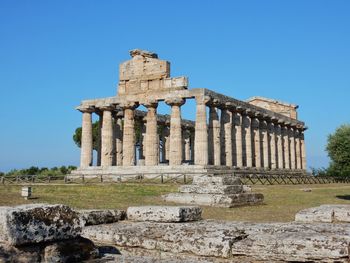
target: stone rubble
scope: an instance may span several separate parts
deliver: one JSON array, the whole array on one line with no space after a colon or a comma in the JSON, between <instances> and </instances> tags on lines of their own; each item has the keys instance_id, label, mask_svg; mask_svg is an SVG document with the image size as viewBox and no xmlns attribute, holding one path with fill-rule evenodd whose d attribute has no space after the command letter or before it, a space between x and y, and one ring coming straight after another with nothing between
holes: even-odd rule
<instances>
[{"instance_id":1,"label":"stone rubble","mask_svg":"<svg viewBox=\"0 0 350 263\"><path fill-rule=\"evenodd\" d=\"M127 210L127 216L128 220L135 221L142 221L165 222L184 222L202 220L201 216L202 210L200 207L190 206L185 206L181 207L175 206L141 206L139 207L129 207Z\"/></svg>"},{"instance_id":2,"label":"stone rubble","mask_svg":"<svg viewBox=\"0 0 350 263\"><path fill-rule=\"evenodd\" d=\"M80 220L83 222L84 226L93 225L105 224L117 222L126 218L126 211L122 210L78 210L79 216L80 216Z\"/></svg>"},{"instance_id":3,"label":"stone rubble","mask_svg":"<svg viewBox=\"0 0 350 263\"><path fill-rule=\"evenodd\" d=\"M322 206L309 208L299 211L295 216L295 221L308 223L319 222L333 223L337 222L350 223L350 205L320 205Z\"/></svg>"},{"instance_id":4,"label":"stone rubble","mask_svg":"<svg viewBox=\"0 0 350 263\"><path fill-rule=\"evenodd\" d=\"M251 188L244 186L239 178L232 176L223 175L225 176L194 176L192 185L188 185L180 186L178 193L171 193L163 196L163 199L167 202L171 202L183 204L190 204L221 207L234 207L236 206L262 204L264 197L261 193L251 193Z\"/></svg>"}]
</instances>

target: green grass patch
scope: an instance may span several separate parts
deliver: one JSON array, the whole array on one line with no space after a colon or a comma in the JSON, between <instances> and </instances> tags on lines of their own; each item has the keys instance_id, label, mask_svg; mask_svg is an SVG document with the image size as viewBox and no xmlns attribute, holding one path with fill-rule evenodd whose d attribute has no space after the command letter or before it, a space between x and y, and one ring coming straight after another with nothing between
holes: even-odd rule
<instances>
[{"instance_id":1,"label":"green grass patch","mask_svg":"<svg viewBox=\"0 0 350 263\"><path fill-rule=\"evenodd\" d=\"M129 206L140 205L165 205L160 196L170 192L177 192L178 185L164 184L131 184L123 183L121 184L67 185L34 185L32 190L34 198L26 201L20 195L21 186L10 185L4 185L0 186L0 205L6 205L10 206L27 203L57 203L66 204L75 208L96 209L100 208L113 209L124 209ZM350 204L350 185L346 184L324 184L320 185L281 185L265 186L259 185L253 186L253 191L263 193L265 197L265 201L263 205L234 208L226 208L204 207L203 212L204 218L211 219L264 222L275 221L281 222L292 221L296 212L302 209L323 204ZM312 192L305 192L301 190L308 187Z\"/></svg>"}]
</instances>

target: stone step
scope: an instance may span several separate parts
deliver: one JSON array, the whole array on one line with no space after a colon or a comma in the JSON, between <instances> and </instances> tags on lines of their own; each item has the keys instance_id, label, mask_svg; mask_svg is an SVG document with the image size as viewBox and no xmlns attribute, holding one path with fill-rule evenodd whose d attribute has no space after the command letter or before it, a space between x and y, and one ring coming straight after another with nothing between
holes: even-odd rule
<instances>
[{"instance_id":1,"label":"stone step","mask_svg":"<svg viewBox=\"0 0 350 263\"><path fill-rule=\"evenodd\" d=\"M210 185L212 184L204 186L198 185L184 185L179 187L179 192L184 193L188 193L209 194L233 194L242 193L243 191L243 185Z\"/></svg>"},{"instance_id":2,"label":"stone step","mask_svg":"<svg viewBox=\"0 0 350 263\"><path fill-rule=\"evenodd\" d=\"M163 198L166 202L170 202L182 204L188 204L208 206L223 207L233 207L246 205L250 205L261 204L264 198L263 194L257 193L244 193L227 195L219 194L205 194L183 193L169 193L171 194L164 195Z\"/></svg>"},{"instance_id":3,"label":"stone step","mask_svg":"<svg viewBox=\"0 0 350 263\"><path fill-rule=\"evenodd\" d=\"M213 185L222 185L220 186L227 185L242 185L242 182L240 178L232 176L194 176L193 179L193 185L200 185L206 187L204 186Z\"/></svg>"},{"instance_id":4,"label":"stone step","mask_svg":"<svg viewBox=\"0 0 350 263\"><path fill-rule=\"evenodd\" d=\"M139 207L129 207L127 210L127 216L128 220L135 221L143 221L164 222L181 222L194 221L201 220L202 208L195 206L141 206Z\"/></svg>"}]
</instances>

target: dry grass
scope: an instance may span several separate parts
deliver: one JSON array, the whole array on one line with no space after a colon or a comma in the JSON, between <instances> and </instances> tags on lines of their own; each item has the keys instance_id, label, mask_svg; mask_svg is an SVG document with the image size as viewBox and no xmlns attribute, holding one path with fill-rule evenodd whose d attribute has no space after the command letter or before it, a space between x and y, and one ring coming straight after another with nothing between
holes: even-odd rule
<instances>
[{"instance_id":1,"label":"dry grass","mask_svg":"<svg viewBox=\"0 0 350 263\"><path fill-rule=\"evenodd\" d=\"M177 191L177 185L167 185L155 184L151 185L133 184L101 184L99 185L37 185L33 186L33 194L34 198L28 201L24 200L20 197L20 190L21 186L0 186L0 205L14 205L26 203L37 203L41 202L52 203L62 203L77 208L119 208L123 209L133 205L164 204L160 197L162 194ZM204 218L230 220L262 222L275 221L283 222L293 220L295 213L300 210L309 207L317 206L323 204L350 204L350 184L325 184L323 185L283 185L265 186L259 185L253 186L253 191L263 193L265 197L265 205L235 208L220 208L204 207ZM311 188L312 192L305 192L300 189Z\"/></svg>"}]
</instances>

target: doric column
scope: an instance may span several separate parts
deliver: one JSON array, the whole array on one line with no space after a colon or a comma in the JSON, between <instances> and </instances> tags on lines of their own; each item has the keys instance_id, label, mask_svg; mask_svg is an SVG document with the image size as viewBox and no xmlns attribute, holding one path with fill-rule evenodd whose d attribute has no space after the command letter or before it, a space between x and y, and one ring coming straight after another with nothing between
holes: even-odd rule
<instances>
[{"instance_id":1,"label":"doric column","mask_svg":"<svg viewBox=\"0 0 350 263\"><path fill-rule=\"evenodd\" d=\"M290 169L290 156L289 139L289 134L287 125L282 127L283 141L284 159L284 168L286 169Z\"/></svg>"},{"instance_id":2,"label":"doric column","mask_svg":"<svg viewBox=\"0 0 350 263\"><path fill-rule=\"evenodd\" d=\"M217 109L215 106L211 105L210 107L209 116L209 150L210 164L219 165L221 165L221 160L220 129L220 123L218 114Z\"/></svg>"},{"instance_id":3,"label":"doric column","mask_svg":"<svg viewBox=\"0 0 350 263\"><path fill-rule=\"evenodd\" d=\"M136 104L134 103L128 103L124 105L123 104L124 112L124 117L123 138L123 166L134 166L135 164L135 130L134 109L136 108Z\"/></svg>"},{"instance_id":4,"label":"doric column","mask_svg":"<svg viewBox=\"0 0 350 263\"><path fill-rule=\"evenodd\" d=\"M157 109L158 103L155 101L149 101L143 104L148 110L146 118L146 127L145 144L144 142L145 148L145 165L150 166L154 166L159 164L159 139L157 125Z\"/></svg>"},{"instance_id":5,"label":"doric column","mask_svg":"<svg viewBox=\"0 0 350 263\"><path fill-rule=\"evenodd\" d=\"M245 149L245 163L246 167L252 167L253 162L251 161L253 160L252 155L252 145L251 126L251 119L248 115L244 115L243 118L244 135Z\"/></svg>"},{"instance_id":6,"label":"doric column","mask_svg":"<svg viewBox=\"0 0 350 263\"><path fill-rule=\"evenodd\" d=\"M234 156L235 161L235 165L238 167L243 167L243 156L242 137L242 126L243 128L242 121L242 117L240 113L239 112L235 112L234 115L234 134L235 148L234 152L235 152Z\"/></svg>"},{"instance_id":7,"label":"doric column","mask_svg":"<svg viewBox=\"0 0 350 263\"><path fill-rule=\"evenodd\" d=\"M146 146L145 148L146 140L146 130L145 119L142 117L137 120L137 123L135 119L135 123L138 125L140 133L139 140L138 156L138 160L145 160L145 152ZM137 158L136 155L135 158ZM137 164L137 161L136 162Z\"/></svg>"},{"instance_id":8,"label":"doric column","mask_svg":"<svg viewBox=\"0 0 350 263\"><path fill-rule=\"evenodd\" d=\"M191 129L190 136L190 143L191 159L190 157L191 163L194 163L194 159L195 147L195 134L193 130L194 129Z\"/></svg>"},{"instance_id":9,"label":"doric column","mask_svg":"<svg viewBox=\"0 0 350 263\"><path fill-rule=\"evenodd\" d=\"M283 169L284 168L284 164L283 159L284 159L283 152L283 144L282 129L280 124L279 123L275 125L276 140L277 148L277 165L279 169Z\"/></svg>"},{"instance_id":10,"label":"doric column","mask_svg":"<svg viewBox=\"0 0 350 263\"><path fill-rule=\"evenodd\" d=\"M264 168L268 168L270 167L269 158L269 143L267 127L267 122L264 120L260 122L262 142L263 160L263 166Z\"/></svg>"},{"instance_id":11,"label":"doric column","mask_svg":"<svg viewBox=\"0 0 350 263\"><path fill-rule=\"evenodd\" d=\"M115 137L115 144L116 158L115 156L117 166L121 166L122 165L123 155L123 151L122 147L123 143L123 136L122 121L122 117L117 115L115 118L115 125L114 129Z\"/></svg>"},{"instance_id":12,"label":"doric column","mask_svg":"<svg viewBox=\"0 0 350 263\"><path fill-rule=\"evenodd\" d=\"M183 152L184 150L183 158L184 156L184 161L189 162L190 162L191 158L191 134L189 130L187 128L183 133L184 147Z\"/></svg>"},{"instance_id":13,"label":"doric column","mask_svg":"<svg viewBox=\"0 0 350 263\"><path fill-rule=\"evenodd\" d=\"M93 156L93 146L92 125L92 115L93 109L91 108L86 108L82 109L78 109L83 113L82 120L82 124L81 145L81 152L80 167L83 167L81 168L92 166Z\"/></svg>"},{"instance_id":14,"label":"doric column","mask_svg":"<svg viewBox=\"0 0 350 263\"><path fill-rule=\"evenodd\" d=\"M296 156L296 168L298 169L302 169L301 151L300 146L300 133L299 129L295 129L295 140Z\"/></svg>"},{"instance_id":15,"label":"doric column","mask_svg":"<svg viewBox=\"0 0 350 263\"><path fill-rule=\"evenodd\" d=\"M290 157L291 169L296 169L296 157L295 144L295 140L294 133L295 135L294 129L292 126L289 130L290 149Z\"/></svg>"},{"instance_id":16,"label":"doric column","mask_svg":"<svg viewBox=\"0 0 350 263\"><path fill-rule=\"evenodd\" d=\"M102 136L103 118L103 113L100 111L97 112L97 113L99 117L98 135L97 146L97 166L101 166L101 157L102 153L101 150Z\"/></svg>"},{"instance_id":17,"label":"doric column","mask_svg":"<svg viewBox=\"0 0 350 263\"><path fill-rule=\"evenodd\" d=\"M180 108L185 102L186 101L182 98L169 98L165 100L166 103L171 106L171 110L170 131L170 144L169 161L169 165L181 165L182 161L182 141L181 112Z\"/></svg>"},{"instance_id":18,"label":"doric column","mask_svg":"<svg viewBox=\"0 0 350 263\"><path fill-rule=\"evenodd\" d=\"M301 155L302 165L302 169L306 170L307 169L306 156L306 150L304 136L304 131L301 131L300 136L300 141Z\"/></svg>"},{"instance_id":19,"label":"doric column","mask_svg":"<svg viewBox=\"0 0 350 263\"><path fill-rule=\"evenodd\" d=\"M228 166L233 166L233 157L232 148L233 150L232 143L232 135L233 119L232 112L228 109L222 109L221 112L221 140L223 145L222 150L222 164Z\"/></svg>"},{"instance_id":20,"label":"doric column","mask_svg":"<svg viewBox=\"0 0 350 263\"><path fill-rule=\"evenodd\" d=\"M253 156L254 160L254 163L255 167L260 168L261 168L261 150L260 131L260 123L258 118L256 117L254 118L252 118L251 122L252 132L252 136L254 144L253 143L254 152Z\"/></svg>"},{"instance_id":21,"label":"doric column","mask_svg":"<svg viewBox=\"0 0 350 263\"><path fill-rule=\"evenodd\" d=\"M208 128L207 121L206 104L209 100L208 96L203 98L196 98L196 111L195 134L195 144L194 163L197 165L208 165Z\"/></svg>"},{"instance_id":22,"label":"doric column","mask_svg":"<svg viewBox=\"0 0 350 263\"><path fill-rule=\"evenodd\" d=\"M103 122L102 126L101 143L101 166L112 166L113 162L114 152L113 138L114 140L113 123L113 119L112 114L113 108L108 106L107 107L103 107L99 108L103 111Z\"/></svg>"},{"instance_id":23,"label":"doric column","mask_svg":"<svg viewBox=\"0 0 350 263\"><path fill-rule=\"evenodd\" d=\"M274 123L270 122L268 124L268 129L270 150L270 162L272 170L277 168L277 162L276 145L276 138L275 127Z\"/></svg>"}]
</instances>

